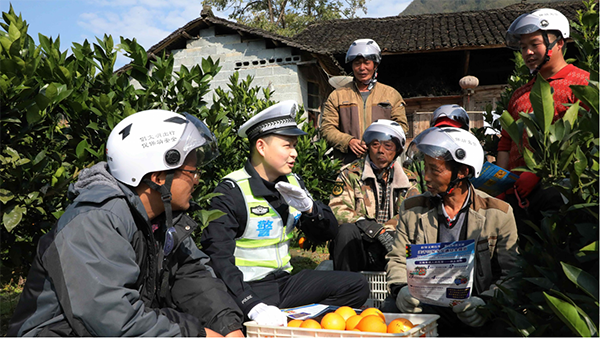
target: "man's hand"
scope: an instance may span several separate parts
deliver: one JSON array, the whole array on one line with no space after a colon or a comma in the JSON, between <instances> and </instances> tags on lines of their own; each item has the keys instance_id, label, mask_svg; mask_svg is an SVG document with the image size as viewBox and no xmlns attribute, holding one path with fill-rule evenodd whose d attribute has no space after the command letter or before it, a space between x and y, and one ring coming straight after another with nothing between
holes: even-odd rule
<instances>
[{"instance_id":1,"label":"man's hand","mask_svg":"<svg viewBox=\"0 0 600 338\"><path fill-rule=\"evenodd\" d=\"M410 293L408 285L405 285L400 291L397 296L396 303L397 308L403 313L420 313L424 310L420 306L420 301L412 296Z\"/></svg>"},{"instance_id":2,"label":"man's hand","mask_svg":"<svg viewBox=\"0 0 600 338\"><path fill-rule=\"evenodd\" d=\"M541 178L534 174L530 172L523 172L519 177L519 179L514 183L514 187L520 198L523 199L527 197L539 182Z\"/></svg>"},{"instance_id":3,"label":"man's hand","mask_svg":"<svg viewBox=\"0 0 600 338\"><path fill-rule=\"evenodd\" d=\"M376 237L386 250L386 252L390 252L392 249L393 244L394 240L393 236L388 232L384 228Z\"/></svg>"},{"instance_id":4,"label":"man's hand","mask_svg":"<svg viewBox=\"0 0 600 338\"><path fill-rule=\"evenodd\" d=\"M359 157L360 157L365 154L367 150L367 146L360 140L354 138L352 139L351 139L348 146L350 150L354 153Z\"/></svg>"},{"instance_id":5,"label":"man's hand","mask_svg":"<svg viewBox=\"0 0 600 338\"><path fill-rule=\"evenodd\" d=\"M256 321L258 325L279 326L287 326L287 318L285 314L278 308L274 306L270 306L264 303L259 303L250 310L248 317L252 320Z\"/></svg>"},{"instance_id":6,"label":"man's hand","mask_svg":"<svg viewBox=\"0 0 600 338\"><path fill-rule=\"evenodd\" d=\"M233 331L226 335L225 337L245 337L242 331L240 330L235 330L237 331Z\"/></svg>"},{"instance_id":7,"label":"man's hand","mask_svg":"<svg viewBox=\"0 0 600 338\"><path fill-rule=\"evenodd\" d=\"M205 328L206 336L207 337L223 337L223 336L216 332L207 328Z\"/></svg>"},{"instance_id":8,"label":"man's hand","mask_svg":"<svg viewBox=\"0 0 600 338\"><path fill-rule=\"evenodd\" d=\"M460 320L467 325L473 327L481 327L485 322L485 318L477 312L477 307L485 305L485 301L478 297L471 297L464 302L453 307L453 312L455 312Z\"/></svg>"},{"instance_id":9,"label":"man's hand","mask_svg":"<svg viewBox=\"0 0 600 338\"><path fill-rule=\"evenodd\" d=\"M279 182L274 186L281 194L288 205L302 212L311 212L313 205L313 201L304 190L289 183L285 182Z\"/></svg>"}]
</instances>

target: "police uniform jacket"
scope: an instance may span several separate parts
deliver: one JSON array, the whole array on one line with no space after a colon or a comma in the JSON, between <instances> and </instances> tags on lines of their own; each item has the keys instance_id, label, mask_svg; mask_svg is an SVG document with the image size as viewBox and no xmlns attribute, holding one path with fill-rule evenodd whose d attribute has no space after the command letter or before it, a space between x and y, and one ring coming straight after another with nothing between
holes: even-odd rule
<instances>
[{"instance_id":1,"label":"police uniform jacket","mask_svg":"<svg viewBox=\"0 0 600 338\"><path fill-rule=\"evenodd\" d=\"M246 315L256 305L262 301L253 291L251 286L243 280L243 274L235 264L234 252L236 247L236 239L241 237L245 230L248 216L241 189L233 182L226 179L219 183L214 192L223 194L213 198L211 202L211 209L221 210L227 214L211 222L204 230L201 237L201 244L203 249L211 258L211 265L218 277L222 279L242 310ZM313 209L311 214L303 213L299 221L299 227L308 238L316 242L323 242L335 238L338 227L337 221L330 208L319 201L314 201ZM267 200L285 221L289 214L289 207L281 195L275 188L275 184L280 181L287 181L286 176L281 176L274 182L265 181L258 174L249 161L245 165L246 172L250 175L249 182L253 195ZM284 276L288 274L278 271L274 276ZM304 189L304 183L299 179L300 186ZM278 293L278 288L273 288L272 293Z\"/></svg>"}]
</instances>

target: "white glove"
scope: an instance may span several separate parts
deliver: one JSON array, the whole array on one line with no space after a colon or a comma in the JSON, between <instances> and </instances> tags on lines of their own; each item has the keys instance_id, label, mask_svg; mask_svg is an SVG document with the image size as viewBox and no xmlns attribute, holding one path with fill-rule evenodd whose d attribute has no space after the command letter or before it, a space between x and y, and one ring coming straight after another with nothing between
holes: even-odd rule
<instances>
[{"instance_id":1,"label":"white glove","mask_svg":"<svg viewBox=\"0 0 600 338\"><path fill-rule=\"evenodd\" d=\"M313 206L313 201L304 190L291 184L287 182L279 182L274 186L281 194L288 205L302 212L310 211Z\"/></svg>"},{"instance_id":2,"label":"white glove","mask_svg":"<svg viewBox=\"0 0 600 338\"><path fill-rule=\"evenodd\" d=\"M259 303L250 310L248 317L252 320L256 321L258 325L277 326L287 326L287 318L285 314L278 308L274 306L270 306L264 303Z\"/></svg>"},{"instance_id":3,"label":"white glove","mask_svg":"<svg viewBox=\"0 0 600 338\"><path fill-rule=\"evenodd\" d=\"M471 297L463 302L453 307L453 311L462 322L469 326L474 327L481 327L485 322L485 318L477 312L477 307L485 305L485 301L478 297Z\"/></svg>"},{"instance_id":4,"label":"white glove","mask_svg":"<svg viewBox=\"0 0 600 338\"><path fill-rule=\"evenodd\" d=\"M413 297L410 293L408 284L400 290L397 296L396 303L397 308L403 313L420 313L424 310L420 306L420 301L416 298Z\"/></svg>"}]
</instances>

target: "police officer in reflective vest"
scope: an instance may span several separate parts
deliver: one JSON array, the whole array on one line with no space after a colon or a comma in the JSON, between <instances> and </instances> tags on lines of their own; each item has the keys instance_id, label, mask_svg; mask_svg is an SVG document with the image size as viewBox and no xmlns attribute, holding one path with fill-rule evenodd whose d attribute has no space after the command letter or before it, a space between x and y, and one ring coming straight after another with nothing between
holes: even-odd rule
<instances>
[{"instance_id":1,"label":"police officer in reflective vest","mask_svg":"<svg viewBox=\"0 0 600 338\"><path fill-rule=\"evenodd\" d=\"M279 103L262 111L242 125L237 135L247 137L250 144L250 157L243 168L228 175L219 183L214 192L223 194L212 199L211 208L223 211L225 215L211 222L203 232L201 239L202 248L211 257L211 264L218 277L222 279L246 316L262 325L275 325L286 326L287 318L279 309L316 303L359 307L365 303L369 292L368 283L362 275L354 272L306 270L292 276L291 271L289 243L297 226L311 241L322 242L333 239L337 233L338 223L330 208L321 202L313 200L300 177L292 172L297 156L296 147L297 137L306 133L299 129L295 121L297 103L291 100Z\"/></svg>"}]
</instances>

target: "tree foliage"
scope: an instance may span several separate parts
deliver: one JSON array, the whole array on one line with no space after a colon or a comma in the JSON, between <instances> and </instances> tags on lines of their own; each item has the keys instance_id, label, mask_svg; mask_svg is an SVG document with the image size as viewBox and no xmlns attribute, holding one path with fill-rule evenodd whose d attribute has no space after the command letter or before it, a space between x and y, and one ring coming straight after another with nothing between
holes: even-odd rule
<instances>
[{"instance_id":1,"label":"tree foliage","mask_svg":"<svg viewBox=\"0 0 600 338\"><path fill-rule=\"evenodd\" d=\"M40 33L38 46L27 32L27 22L11 8L2 18L0 34L0 79L1 101L0 195L2 224L0 228L2 276L6 281L14 276L25 275L34 256L37 243L63 213L70 201L67 192L69 184L75 181L81 170L105 159L105 143L113 127L125 117L142 110L159 109L190 113L205 121L218 139L221 156L204 169L201 183L193 198L206 208L213 189L223 176L242 167L248 152L247 141L236 136L238 128L255 113L275 103L270 98L272 93L251 85L252 77L240 82L237 73L231 77L228 91L217 89L214 104L208 108L203 98L209 92L210 82L220 69L219 62L208 58L190 68L182 66L179 71L173 72L174 56L149 58L148 54L135 40L121 39L121 44L115 47L112 37L105 36L94 43L73 44L70 56L67 51L61 51L59 38L53 41ZM341 165L334 162L323 162L324 142L312 142L307 138L315 136L316 130L307 124L303 127L310 135L299 139L299 156L295 170L303 176L311 193L317 198L329 198L330 182ZM193 215L202 226L222 214L217 210L200 210ZM120 74L115 73L114 66L119 48L131 61L127 70Z\"/></svg>"},{"instance_id":2,"label":"tree foliage","mask_svg":"<svg viewBox=\"0 0 600 338\"><path fill-rule=\"evenodd\" d=\"M366 0L204 0L204 4L213 6L219 10L232 10L229 18L246 25L270 31L286 36L292 36L300 32L312 22L344 18L354 18L359 10L366 12Z\"/></svg>"},{"instance_id":3,"label":"tree foliage","mask_svg":"<svg viewBox=\"0 0 600 338\"><path fill-rule=\"evenodd\" d=\"M0 193L2 221L1 233L3 278L12 272L23 274L32 260L37 241L63 213L68 203L67 188L82 170L104 159L105 142L113 126L126 116L138 111L157 108L178 111L185 111L198 115L206 109L202 97L209 91L209 82L221 67L210 59L189 69L183 66L179 72L173 72L173 57L150 60L152 73L146 69L148 59L146 51L133 40L121 39L120 46L132 60L131 68L121 75L113 73L118 51L109 35L93 43L73 44L70 54L60 50L60 39L53 40L40 33L38 46L27 32L27 23L11 9L3 14L2 30L0 34L0 87L2 95L0 111L1 116ZM129 79L136 79L136 87Z\"/></svg>"},{"instance_id":4,"label":"tree foliage","mask_svg":"<svg viewBox=\"0 0 600 338\"><path fill-rule=\"evenodd\" d=\"M591 78L588 86L570 86L575 95L580 101L570 106L563 118L551 123L554 116L554 107L552 91L548 82L539 74L530 94L533 112L528 114L522 112L516 122L506 110L500 118L501 125L515 142L520 143L523 133L530 135L529 141L530 147L522 147L527 170L542 178L543 185L557 188L566 199L565 205L559 210L547 213L540 226L529 224L535 231L535 236L527 236L519 239L525 243L517 262L517 269L511 272L511 277L518 287L512 289L502 288L487 308L491 317L504 321L515 334L526 336L598 336L599 315L598 290L599 267L598 244L599 170L599 101L598 62L589 62L587 55L598 55L598 16L593 1L586 1L586 10L578 12L580 20L578 24L589 35L579 34L574 36L577 46L597 47L585 50L579 49L579 65L583 66L587 63Z\"/></svg>"}]
</instances>

